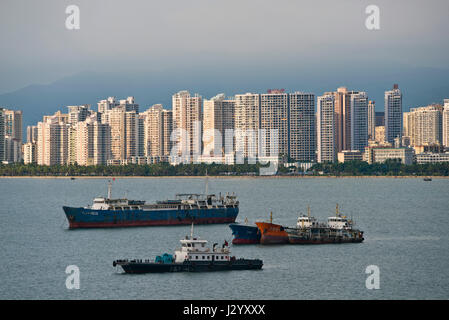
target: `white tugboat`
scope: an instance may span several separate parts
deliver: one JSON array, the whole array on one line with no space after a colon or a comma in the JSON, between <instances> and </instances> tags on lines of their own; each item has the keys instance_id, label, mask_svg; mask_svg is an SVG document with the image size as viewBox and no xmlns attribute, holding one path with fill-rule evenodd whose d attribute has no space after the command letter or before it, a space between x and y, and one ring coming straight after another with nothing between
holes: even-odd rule
<instances>
[{"instance_id":1,"label":"white tugboat","mask_svg":"<svg viewBox=\"0 0 449 320\"><path fill-rule=\"evenodd\" d=\"M113 262L113 266L121 266L126 273L149 273L172 272L199 272L214 271L237 270L254 270L261 269L263 265L262 259L237 259L233 256L230 256L230 251L226 240L221 248L216 248L217 242L213 245L212 249L207 247L207 240L200 239L193 236L193 225L192 223L191 235L186 237L180 241L182 247L174 251L174 255L166 254L161 256L157 256L154 262L150 262L150 260L117 260Z\"/></svg>"}]
</instances>

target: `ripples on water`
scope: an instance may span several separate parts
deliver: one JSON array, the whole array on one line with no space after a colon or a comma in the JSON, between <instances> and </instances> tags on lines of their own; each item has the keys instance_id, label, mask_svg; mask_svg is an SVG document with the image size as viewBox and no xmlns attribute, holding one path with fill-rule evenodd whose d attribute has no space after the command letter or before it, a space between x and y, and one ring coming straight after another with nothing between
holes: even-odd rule
<instances>
[{"instance_id":1,"label":"ripples on water","mask_svg":"<svg viewBox=\"0 0 449 320\"><path fill-rule=\"evenodd\" d=\"M449 299L449 179L435 179L431 183L416 179L271 179L209 179L209 192L237 192L241 203L238 221L267 220L272 210L275 222L285 225L294 225L298 214L307 212L307 205L311 205L312 215L324 220L335 212L335 204L339 202L342 213L355 219L358 227L365 231L365 243L359 244L293 246L232 246L233 255L264 259L264 270L235 272L126 275L112 267L112 260L119 258L151 258L164 252L171 252L177 247L180 239L190 232L189 226L82 230L69 230L62 209L63 205L84 206L91 203L94 196L106 195L106 179L0 179L0 238L2 257L0 268L1 299L10 299L255 299ZM169 198L176 193L204 192L204 180L199 178L185 179L133 179L117 178L113 188L113 195L151 201ZM195 226L195 234L214 243L232 239L230 229L225 225ZM81 270L81 290L67 290L65 286L65 267L73 263ZM381 290L367 290L365 268L372 264L380 267Z\"/></svg>"}]
</instances>

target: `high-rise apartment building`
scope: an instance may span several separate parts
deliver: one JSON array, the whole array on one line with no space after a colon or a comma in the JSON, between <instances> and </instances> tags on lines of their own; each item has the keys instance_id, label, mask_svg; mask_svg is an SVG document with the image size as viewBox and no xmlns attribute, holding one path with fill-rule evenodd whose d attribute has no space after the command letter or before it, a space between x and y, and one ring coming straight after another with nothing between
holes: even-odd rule
<instances>
[{"instance_id":1,"label":"high-rise apartment building","mask_svg":"<svg viewBox=\"0 0 449 320\"><path fill-rule=\"evenodd\" d=\"M444 99L443 113L442 116L442 144L447 148L449 148L449 99Z\"/></svg>"},{"instance_id":2,"label":"high-rise apartment building","mask_svg":"<svg viewBox=\"0 0 449 320\"><path fill-rule=\"evenodd\" d=\"M331 93L327 93L322 96L317 97L317 160L319 163L328 162L333 162L336 160L337 150L337 140L336 130L337 128L335 108L335 102L336 96Z\"/></svg>"},{"instance_id":3,"label":"high-rise apartment building","mask_svg":"<svg viewBox=\"0 0 449 320\"><path fill-rule=\"evenodd\" d=\"M289 106L288 110L289 124L289 133L288 137L289 145L289 156L298 161L307 162L316 161L317 137L317 132L315 108L315 95L311 93L297 92L289 93Z\"/></svg>"},{"instance_id":4,"label":"high-rise apartment building","mask_svg":"<svg viewBox=\"0 0 449 320\"><path fill-rule=\"evenodd\" d=\"M222 102L225 98L225 94L220 94L208 100L209 99L204 99L203 118L203 154L207 156L220 156L223 154L224 146L223 113Z\"/></svg>"},{"instance_id":5,"label":"high-rise apartment building","mask_svg":"<svg viewBox=\"0 0 449 320\"><path fill-rule=\"evenodd\" d=\"M247 93L245 94L241 94L235 95L235 151L239 153L241 152L244 158L249 158L253 161L255 160L258 154L258 134L260 127L260 94Z\"/></svg>"},{"instance_id":6,"label":"high-rise apartment building","mask_svg":"<svg viewBox=\"0 0 449 320\"><path fill-rule=\"evenodd\" d=\"M145 121L146 117L145 113L139 113L138 116L138 156L140 157L144 157L145 155Z\"/></svg>"},{"instance_id":7,"label":"high-rise apartment building","mask_svg":"<svg viewBox=\"0 0 449 320\"><path fill-rule=\"evenodd\" d=\"M368 139L374 140L375 138L376 117L375 114L375 101L369 100L368 105Z\"/></svg>"},{"instance_id":8,"label":"high-rise apartment building","mask_svg":"<svg viewBox=\"0 0 449 320\"><path fill-rule=\"evenodd\" d=\"M85 121L86 119L90 114L90 105L86 104L87 105L71 106L66 107L69 109L68 116L68 122L73 125L75 125L79 122Z\"/></svg>"},{"instance_id":9,"label":"high-rise apartment building","mask_svg":"<svg viewBox=\"0 0 449 320\"><path fill-rule=\"evenodd\" d=\"M399 89L397 84L394 84L393 89L385 92L385 131L386 141L390 143L394 143L394 139L398 137L401 138L402 136L402 122L403 118L402 111L402 94Z\"/></svg>"},{"instance_id":10,"label":"high-rise apartment building","mask_svg":"<svg viewBox=\"0 0 449 320\"><path fill-rule=\"evenodd\" d=\"M5 158L4 160L9 163L21 162L22 158L22 145L21 141L10 136L5 136Z\"/></svg>"},{"instance_id":11,"label":"high-rise apartment building","mask_svg":"<svg viewBox=\"0 0 449 320\"><path fill-rule=\"evenodd\" d=\"M329 94L333 94L335 97L335 116L336 128L335 132L337 152L344 150L351 150L351 103L350 94L346 87L339 87L336 92L325 93L325 95Z\"/></svg>"},{"instance_id":12,"label":"high-rise apartment building","mask_svg":"<svg viewBox=\"0 0 449 320\"><path fill-rule=\"evenodd\" d=\"M58 121L61 119L57 113L55 116L44 117L44 121L38 123L37 161L38 165L60 165L67 164L69 159L68 146L68 135L70 126L63 121Z\"/></svg>"},{"instance_id":13,"label":"high-rise apartment building","mask_svg":"<svg viewBox=\"0 0 449 320\"><path fill-rule=\"evenodd\" d=\"M102 100L98 102L98 112L100 113L104 113L118 106L119 106L120 103L114 99L116 98L114 97L109 97L106 99Z\"/></svg>"},{"instance_id":14,"label":"high-rise apartment building","mask_svg":"<svg viewBox=\"0 0 449 320\"><path fill-rule=\"evenodd\" d=\"M4 111L5 123L5 135L22 142L22 111L16 110L11 110L5 109Z\"/></svg>"},{"instance_id":15,"label":"high-rise apartment building","mask_svg":"<svg viewBox=\"0 0 449 320\"><path fill-rule=\"evenodd\" d=\"M51 115L44 115L43 117L43 121L41 122L47 122L47 120L51 119L53 123L54 122L69 124L69 116L68 114L64 114L60 111L57 111L55 114Z\"/></svg>"},{"instance_id":16,"label":"high-rise apartment building","mask_svg":"<svg viewBox=\"0 0 449 320\"><path fill-rule=\"evenodd\" d=\"M172 96L173 126L173 130L176 131L177 137L173 143L176 143L178 156L182 154L188 158L183 160L191 160L191 155L200 155L202 151L201 146L202 134L201 130L202 126L202 97L196 93L193 97L188 91L180 91Z\"/></svg>"},{"instance_id":17,"label":"high-rise apartment building","mask_svg":"<svg viewBox=\"0 0 449 320\"><path fill-rule=\"evenodd\" d=\"M168 158L170 155L172 147L173 144L171 140L171 136L173 131L173 114L172 110L168 110L164 109L162 111L162 131L163 149L162 156L164 160L168 160Z\"/></svg>"},{"instance_id":18,"label":"high-rise apartment building","mask_svg":"<svg viewBox=\"0 0 449 320\"><path fill-rule=\"evenodd\" d=\"M350 96L351 116L351 150L358 150L363 152L365 148L368 144L368 98L366 92L349 91Z\"/></svg>"},{"instance_id":19,"label":"high-rise apartment building","mask_svg":"<svg viewBox=\"0 0 449 320\"><path fill-rule=\"evenodd\" d=\"M173 119L171 110L165 110L161 104L156 104L143 113L144 119L144 127L143 131L144 135L144 156L149 157L156 157L166 159L166 157L170 155L171 148L171 144L170 140L171 136Z\"/></svg>"},{"instance_id":20,"label":"high-rise apartment building","mask_svg":"<svg viewBox=\"0 0 449 320\"><path fill-rule=\"evenodd\" d=\"M4 111L5 112L3 108L0 108L0 162L5 160L5 115Z\"/></svg>"},{"instance_id":21,"label":"high-rise apartment building","mask_svg":"<svg viewBox=\"0 0 449 320\"><path fill-rule=\"evenodd\" d=\"M384 143L385 141L385 126L376 126L375 129L375 141L379 143Z\"/></svg>"},{"instance_id":22,"label":"high-rise apartment building","mask_svg":"<svg viewBox=\"0 0 449 320\"><path fill-rule=\"evenodd\" d=\"M4 109L4 143L3 141L4 147L3 152L4 154L3 159L9 163L17 162L21 161L22 157L22 151L21 153L22 145L22 111L14 110Z\"/></svg>"},{"instance_id":23,"label":"high-rise apartment building","mask_svg":"<svg viewBox=\"0 0 449 320\"><path fill-rule=\"evenodd\" d=\"M139 133L138 128L139 128L138 113L135 111L126 111L125 114L125 159L129 159L130 157L134 157L138 156L139 137Z\"/></svg>"},{"instance_id":24,"label":"high-rise apartment building","mask_svg":"<svg viewBox=\"0 0 449 320\"><path fill-rule=\"evenodd\" d=\"M37 140L38 129L36 125L31 125L33 126L27 126L27 143L31 142L36 144Z\"/></svg>"},{"instance_id":25,"label":"high-rise apartment building","mask_svg":"<svg viewBox=\"0 0 449 320\"><path fill-rule=\"evenodd\" d=\"M32 142L28 142L23 145L23 159L25 164L37 163L37 147L36 143Z\"/></svg>"},{"instance_id":26,"label":"high-rise apartment building","mask_svg":"<svg viewBox=\"0 0 449 320\"><path fill-rule=\"evenodd\" d=\"M99 122L94 115L93 117L88 117L85 121L76 123L76 162L80 165L95 165L106 164L110 157L110 125Z\"/></svg>"},{"instance_id":27,"label":"high-rise apartment building","mask_svg":"<svg viewBox=\"0 0 449 320\"><path fill-rule=\"evenodd\" d=\"M163 152L163 112L162 114L163 109L162 105L158 104L153 106L144 112L145 116L144 125L144 155L148 157L158 157L162 156Z\"/></svg>"},{"instance_id":28,"label":"high-rise apartment building","mask_svg":"<svg viewBox=\"0 0 449 320\"><path fill-rule=\"evenodd\" d=\"M289 120L288 116L289 106L289 95L282 90L269 90L269 93L264 94L260 94L260 128L259 137L260 143L259 156L265 156L276 157L280 155L286 156L290 154L289 141ZM296 99L295 101L300 103L295 104L297 112L301 113L300 99ZM274 147L277 143L277 149L272 149L276 154L271 154L272 144ZM295 125L300 123L295 121ZM277 130L277 134L273 133Z\"/></svg>"},{"instance_id":29,"label":"high-rise apartment building","mask_svg":"<svg viewBox=\"0 0 449 320\"><path fill-rule=\"evenodd\" d=\"M225 150L226 144L226 132L231 129L233 130L235 126L234 122L235 100L231 98L226 98L224 94L219 94L208 100L204 100L203 121L203 155L208 156L221 156L227 151ZM228 150L234 150L234 139L229 133L229 142Z\"/></svg>"},{"instance_id":30,"label":"high-rise apartment building","mask_svg":"<svg viewBox=\"0 0 449 320\"><path fill-rule=\"evenodd\" d=\"M116 108L111 109L102 114L102 123L108 124L110 126L111 134L111 159L118 160L126 160L126 135L125 128L126 130L125 121L125 109L121 108L116 107Z\"/></svg>"},{"instance_id":31,"label":"high-rise apartment building","mask_svg":"<svg viewBox=\"0 0 449 320\"><path fill-rule=\"evenodd\" d=\"M411 108L410 111L403 114L404 136L410 137L410 146L417 146L435 144L442 144L442 140L443 134L442 130L443 116L443 107L439 105L432 105L424 107L416 108Z\"/></svg>"}]
</instances>

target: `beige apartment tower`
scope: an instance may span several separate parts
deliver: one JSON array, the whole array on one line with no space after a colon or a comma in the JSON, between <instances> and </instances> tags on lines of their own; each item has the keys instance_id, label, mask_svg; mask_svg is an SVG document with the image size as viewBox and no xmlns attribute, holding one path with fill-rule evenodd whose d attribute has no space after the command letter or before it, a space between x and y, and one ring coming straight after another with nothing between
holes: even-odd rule
<instances>
[{"instance_id":1,"label":"beige apartment tower","mask_svg":"<svg viewBox=\"0 0 449 320\"><path fill-rule=\"evenodd\" d=\"M330 92L321 96L317 97L317 160L319 163L328 162L335 162L337 154L337 138L336 134L337 124L336 122L337 116L335 112L335 102L336 96Z\"/></svg>"},{"instance_id":2,"label":"beige apartment tower","mask_svg":"<svg viewBox=\"0 0 449 320\"><path fill-rule=\"evenodd\" d=\"M240 154L241 153L244 158L251 158L251 162L256 160L258 153L258 131L260 128L260 94L247 93L245 94L241 94L235 95L235 151Z\"/></svg>"},{"instance_id":3,"label":"beige apartment tower","mask_svg":"<svg viewBox=\"0 0 449 320\"><path fill-rule=\"evenodd\" d=\"M289 124L288 120L289 100L288 94L280 90L270 90L270 92L265 94L260 94L260 128L261 130L259 136L261 146L260 147L261 156L265 156L276 157L280 155L286 156L289 155ZM275 147L276 143L278 147L273 150L276 154L271 154L272 145ZM272 133L277 130L277 135ZM261 136L264 131L265 137ZM266 138L263 141L262 138Z\"/></svg>"},{"instance_id":4,"label":"beige apartment tower","mask_svg":"<svg viewBox=\"0 0 449 320\"><path fill-rule=\"evenodd\" d=\"M234 120L235 100L226 98L224 94L219 94L208 100L204 100L203 121L203 155L208 156L221 156L224 154L226 145L226 130L234 129ZM229 141L228 149L233 150L234 146L233 139Z\"/></svg>"},{"instance_id":5,"label":"beige apartment tower","mask_svg":"<svg viewBox=\"0 0 449 320\"><path fill-rule=\"evenodd\" d=\"M201 147L202 109L202 97L196 94L192 97L188 91L180 91L172 96L173 126L173 130L176 130L177 138L173 142L177 144L177 151L178 155L184 154L189 159L184 159L190 161L192 155L200 155L202 151Z\"/></svg>"},{"instance_id":6,"label":"beige apartment tower","mask_svg":"<svg viewBox=\"0 0 449 320\"><path fill-rule=\"evenodd\" d=\"M62 165L67 164L69 160L68 145L68 141L69 125L65 122L58 120L62 119L57 115L50 117L44 117L44 121L38 123L37 159L37 163L40 165Z\"/></svg>"},{"instance_id":7,"label":"beige apartment tower","mask_svg":"<svg viewBox=\"0 0 449 320\"><path fill-rule=\"evenodd\" d=\"M439 105L432 105L424 107L416 108L411 108L409 112L405 112L403 115L404 136L409 137L411 146L416 146L436 144L443 144L442 139L443 135L442 131L443 113L443 107Z\"/></svg>"},{"instance_id":8,"label":"beige apartment tower","mask_svg":"<svg viewBox=\"0 0 449 320\"><path fill-rule=\"evenodd\" d=\"M124 107L120 106L107 111L106 113L102 114L102 123L108 124L110 126L111 134L111 159L118 160L126 160L132 157L136 157L138 154L138 144L139 140L138 129L138 114L134 111L126 111Z\"/></svg>"}]
</instances>

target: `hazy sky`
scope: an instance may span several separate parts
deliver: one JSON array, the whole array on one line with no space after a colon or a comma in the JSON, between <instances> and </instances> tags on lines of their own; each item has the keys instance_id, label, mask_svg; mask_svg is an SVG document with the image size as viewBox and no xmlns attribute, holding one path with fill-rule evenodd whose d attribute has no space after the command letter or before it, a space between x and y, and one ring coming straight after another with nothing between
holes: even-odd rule
<instances>
[{"instance_id":1,"label":"hazy sky","mask_svg":"<svg viewBox=\"0 0 449 320\"><path fill-rule=\"evenodd\" d=\"M60 0L0 0L0 93L11 91L34 83L48 83L66 76L86 71L96 71L151 72L157 74L168 70L197 68L203 72L202 68L215 67L219 70L248 65L264 67L312 65L324 68L335 65L361 68L371 66L400 64L406 66L449 68L448 0L368 0L289 0L266 1L262 0L168 0L164 1ZM369 31L365 26L366 16L365 9L370 3L380 7L380 31ZM72 4L79 5L81 19L80 30L66 30L66 7Z\"/></svg>"}]
</instances>

